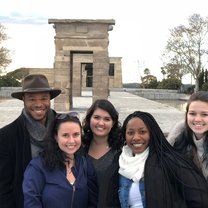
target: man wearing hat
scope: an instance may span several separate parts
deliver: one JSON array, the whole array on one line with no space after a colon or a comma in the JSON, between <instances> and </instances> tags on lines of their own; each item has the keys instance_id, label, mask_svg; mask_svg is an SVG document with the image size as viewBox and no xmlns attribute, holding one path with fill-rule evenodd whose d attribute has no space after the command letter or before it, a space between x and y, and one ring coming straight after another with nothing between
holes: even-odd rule
<instances>
[{"instance_id":1,"label":"man wearing hat","mask_svg":"<svg viewBox=\"0 0 208 208\"><path fill-rule=\"evenodd\" d=\"M18 99L22 100L24 104L24 107L20 116L13 122L0 129L0 208L23 208L23 204L22 183L24 171L30 160L38 155L43 148L52 131L53 123L56 113L50 106L50 101L61 93L61 89L54 89L50 88L47 78L41 74L32 74L25 77L22 84L22 91L12 93L11 96Z\"/></svg>"}]
</instances>

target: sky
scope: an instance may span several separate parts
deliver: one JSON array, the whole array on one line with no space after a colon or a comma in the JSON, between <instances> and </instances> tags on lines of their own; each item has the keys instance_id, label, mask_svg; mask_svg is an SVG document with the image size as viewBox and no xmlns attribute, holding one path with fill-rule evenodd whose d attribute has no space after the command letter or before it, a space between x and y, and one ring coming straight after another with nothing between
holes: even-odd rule
<instances>
[{"instance_id":1,"label":"sky","mask_svg":"<svg viewBox=\"0 0 208 208\"><path fill-rule=\"evenodd\" d=\"M0 23L6 27L5 33L10 37L4 44L11 52L12 63L5 70L10 71L23 67L38 68L52 68L54 63L55 49L54 41L55 31L52 24L48 24L48 19L115 19L115 24L112 31L109 31L109 44L108 51L110 57L122 57L122 77L123 83L128 83L139 82L141 76L144 76L144 69L149 68L151 74L157 77L158 81L162 79L161 69L162 65L161 57L162 53L165 48L171 29L180 25L187 25L187 18L195 13L197 13L204 17L208 16L207 4L207 0L114 0L0 0L1 9L0 16ZM187 83L192 82L191 78L187 76L183 81Z\"/></svg>"}]
</instances>

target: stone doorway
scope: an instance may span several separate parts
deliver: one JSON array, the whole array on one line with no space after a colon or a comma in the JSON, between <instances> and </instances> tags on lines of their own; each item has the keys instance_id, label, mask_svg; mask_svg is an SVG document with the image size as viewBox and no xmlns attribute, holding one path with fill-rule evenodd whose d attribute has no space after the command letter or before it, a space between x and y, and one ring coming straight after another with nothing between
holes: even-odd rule
<instances>
[{"instance_id":1,"label":"stone doorway","mask_svg":"<svg viewBox=\"0 0 208 208\"><path fill-rule=\"evenodd\" d=\"M54 108L58 111L66 111L73 108L73 98L74 90L81 94L82 80L80 75L83 63L91 64L93 66L91 71L87 69L89 85L91 80L93 101L102 98L107 98L109 94L109 67L108 44L109 46L108 32L112 30L116 20L98 20L76 19L49 19L49 24L53 24L56 33L54 38L55 44L54 73L54 86L62 89L62 94L54 99ZM92 61L85 62L88 57Z\"/></svg>"}]
</instances>

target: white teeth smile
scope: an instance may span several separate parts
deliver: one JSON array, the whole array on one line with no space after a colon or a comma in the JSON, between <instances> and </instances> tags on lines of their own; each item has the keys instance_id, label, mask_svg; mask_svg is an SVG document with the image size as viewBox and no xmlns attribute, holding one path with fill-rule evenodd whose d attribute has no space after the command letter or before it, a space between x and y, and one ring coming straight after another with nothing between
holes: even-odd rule
<instances>
[{"instance_id":1,"label":"white teeth smile","mask_svg":"<svg viewBox=\"0 0 208 208\"><path fill-rule=\"evenodd\" d=\"M140 147L144 144L142 143L138 144L131 144L136 147Z\"/></svg>"},{"instance_id":2,"label":"white teeth smile","mask_svg":"<svg viewBox=\"0 0 208 208\"><path fill-rule=\"evenodd\" d=\"M199 126L197 127L204 126L203 124L197 124L193 123L194 126Z\"/></svg>"},{"instance_id":3,"label":"white teeth smile","mask_svg":"<svg viewBox=\"0 0 208 208\"><path fill-rule=\"evenodd\" d=\"M103 130L103 128L99 127L95 128L98 130Z\"/></svg>"},{"instance_id":4,"label":"white teeth smile","mask_svg":"<svg viewBox=\"0 0 208 208\"><path fill-rule=\"evenodd\" d=\"M69 148L72 148L76 145L65 145Z\"/></svg>"},{"instance_id":5,"label":"white teeth smile","mask_svg":"<svg viewBox=\"0 0 208 208\"><path fill-rule=\"evenodd\" d=\"M44 110L33 110L36 112L42 112Z\"/></svg>"}]
</instances>

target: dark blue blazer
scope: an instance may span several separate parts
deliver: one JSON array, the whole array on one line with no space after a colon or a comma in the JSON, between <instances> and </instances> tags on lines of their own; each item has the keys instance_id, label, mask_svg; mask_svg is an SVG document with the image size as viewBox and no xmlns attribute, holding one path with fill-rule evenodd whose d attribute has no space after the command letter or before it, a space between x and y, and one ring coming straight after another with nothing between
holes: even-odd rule
<instances>
[{"instance_id":1,"label":"dark blue blazer","mask_svg":"<svg viewBox=\"0 0 208 208\"><path fill-rule=\"evenodd\" d=\"M97 206L98 193L97 180L94 169L89 159L84 159L79 154L75 158L75 167L71 168L76 179L73 185L69 183L66 177L66 169L58 169L50 170L45 166L42 158L40 157L33 159L29 164L25 172L24 177L23 183L24 203L24 208L58 208L56 207L65 208L86 208L91 207L96 208Z\"/></svg>"}]
</instances>

